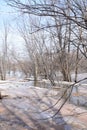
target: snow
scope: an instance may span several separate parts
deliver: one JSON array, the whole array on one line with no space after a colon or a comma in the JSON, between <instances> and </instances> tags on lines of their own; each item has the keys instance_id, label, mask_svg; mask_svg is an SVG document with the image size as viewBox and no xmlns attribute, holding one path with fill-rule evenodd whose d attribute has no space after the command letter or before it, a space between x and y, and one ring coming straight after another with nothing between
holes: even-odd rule
<instances>
[{"instance_id":1,"label":"snow","mask_svg":"<svg viewBox=\"0 0 87 130\"><path fill-rule=\"evenodd\" d=\"M81 73L77 74L77 79L78 81L81 80L85 78L87 78L87 73ZM76 74L72 74L71 77L72 77L72 81L74 81L75 75ZM80 82L81 83L84 84L82 83L87 84L87 79Z\"/></svg>"},{"instance_id":2,"label":"snow","mask_svg":"<svg viewBox=\"0 0 87 130\"><path fill-rule=\"evenodd\" d=\"M32 116L32 119L38 121L39 124L39 121L41 125L41 123L43 124L48 121L43 120L47 118L49 118L50 119L49 122L49 126L47 125L45 126L47 130L50 130L51 128L50 123L53 127L54 130L56 126L57 127L58 127L58 123L57 125L56 122L51 120L50 117L56 112L54 111L52 111L48 112L50 111L42 112L42 111L49 108L49 107L55 103L55 100L51 97L54 93L55 95L59 92L55 92L51 90L49 90L45 88L41 88L37 87L35 88L34 86L30 86L31 83L29 82L7 81L5 82L1 82L0 85L0 89L3 96L6 95L8 96L2 100L2 105L3 103L5 107L6 106L7 109L13 113L17 114L20 118L23 118L24 118L24 116L27 123L27 118L29 118L25 115L29 115L30 119ZM61 130L64 130L64 126L65 125L59 124L59 129L61 126ZM31 122L29 125L29 126L35 127L29 119L28 123ZM64 120L63 123L64 124ZM21 116L22 114L22 117Z\"/></svg>"},{"instance_id":3,"label":"snow","mask_svg":"<svg viewBox=\"0 0 87 130\"><path fill-rule=\"evenodd\" d=\"M22 130L32 130L29 128L33 128L33 130L36 126L36 124L38 124L37 126L40 126L47 130L67 130L71 130L71 128L70 126L73 119L74 119L75 121L76 117L69 118L68 117L67 114L71 114L69 110L68 111L69 107L73 112L72 108L74 108L73 105L66 104L62 111L61 111L53 118L49 118L51 117L56 113L62 102L62 100L55 106L51 109L48 108L50 107L56 103L60 95L60 91L55 91L55 90L51 88L49 89L32 86L32 82L16 81L11 81L7 80L9 81L1 81L0 84L0 89L3 96L6 95L7 95L6 97L2 99L2 102L0 102L1 107L0 108L4 108L0 110L6 109L6 113L10 113L8 114L9 116L7 117L4 113L3 116L1 111L0 120L3 125L3 121L4 117L5 119L9 118L9 124L8 123L6 127L9 126L9 130L15 129L19 127L20 128L16 130L24 129ZM78 107L77 111L74 112L76 113L81 112L87 112L87 111L85 111L81 108L80 110ZM26 124L23 126L22 127L21 122L20 120ZM34 130L41 130L41 128L36 127L38 128ZM15 116L18 117L19 121L15 118ZM4 130L4 128L0 128L0 130ZM14 126L14 121L16 121L15 125ZM20 125L18 127L18 121ZM12 128L10 125L10 124L12 124ZM68 119L72 119L68 121ZM13 124L12 122L13 119ZM64 115L65 113L66 115ZM45 110L47 111L44 111Z\"/></svg>"}]
</instances>

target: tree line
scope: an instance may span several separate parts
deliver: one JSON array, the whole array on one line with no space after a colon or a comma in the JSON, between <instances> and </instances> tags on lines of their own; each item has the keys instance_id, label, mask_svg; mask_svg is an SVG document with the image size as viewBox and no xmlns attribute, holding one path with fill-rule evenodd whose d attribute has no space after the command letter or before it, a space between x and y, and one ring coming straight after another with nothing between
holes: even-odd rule
<instances>
[{"instance_id":1,"label":"tree line","mask_svg":"<svg viewBox=\"0 0 87 130\"><path fill-rule=\"evenodd\" d=\"M7 4L13 8L17 11L21 13L21 23L18 23L17 27L21 37L23 38L27 60L18 58L15 54L13 55L12 55L16 62L15 63L16 69L18 69L23 72L26 76L27 77L33 75L35 80L39 77L45 78L50 80L52 85L55 85L55 80L60 80L59 75L61 75L62 80L71 82L71 74L74 73L75 75L74 81L77 82L77 77L78 73L82 72L86 72L87 68L86 66L87 58L87 5L87 1L85 0L51 0L45 1L47 0L25 0L27 1L23 2L20 0L7 0ZM7 53L6 48L6 43L5 45L5 53L3 53L4 57L4 63L6 61L6 57ZM5 44L6 42L6 35L5 37ZM6 78L1 78L4 79Z\"/></svg>"}]
</instances>

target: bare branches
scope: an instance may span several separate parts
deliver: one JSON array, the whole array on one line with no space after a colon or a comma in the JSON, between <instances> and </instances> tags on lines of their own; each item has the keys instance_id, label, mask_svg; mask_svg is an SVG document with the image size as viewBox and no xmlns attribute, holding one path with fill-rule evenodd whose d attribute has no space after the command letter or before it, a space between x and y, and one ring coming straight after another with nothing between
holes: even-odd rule
<instances>
[{"instance_id":1,"label":"bare branches","mask_svg":"<svg viewBox=\"0 0 87 130\"><path fill-rule=\"evenodd\" d=\"M68 7L66 6L66 2L64 1L63 0L64 4L52 3L49 2L49 3L44 2L43 4L40 2L36 3L35 4L32 0L29 5L29 3L27 4L22 2L18 0L12 0L8 2L9 5L16 8L22 12L22 13L27 14L31 14L39 16L44 16L57 17L59 16L70 20L74 23L78 25L79 26L80 26L85 29L87 29L86 24L86 5L87 3L86 3L82 1L77 1L75 0L70 2L69 6ZM66 10L67 10L67 8L69 8L71 12L70 15L68 15Z\"/></svg>"},{"instance_id":2,"label":"bare branches","mask_svg":"<svg viewBox=\"0 0 87 130\"><path fill-rule=\"evenodd\" d=\"M87 13L86 9L87 3L82 0L70 0L72 1L66 0L62 0L62 2L55 1L55 2L52 0L48 2L46 0L42 1L38 1L32 0L33 1L28 0L27 2L23 2L20 0L8 0L8 4L13 7L17 9L19 11L26 17L31 16L33 20L29 19L28 20L28 24L27 24L25 19L24 18L23 24L19 30L21 35L24 40L26 49L28 53L29 59L32 62L33 66L33 71L32 73L36 81L38 75L40 75L38 77L44 75L44 78L48 79L51 81L51 85L53 86L55 85L55 81L58 81L58 71L62 76L62 80L65 81L71 82L72 80L71 73L74 72L75 76L74 83L68 87L66 89L62 95L57 101L57 102L44 111L43 112L47 111L55 106L59 103L61 99L63 99L68 90L70 90L62 104L51 118L53 118L59 113L61 109L68 100L71 95L73 89L76 84L80 82L77 77L78 73L81 68L81 59L82 59L84 55L86 59L87 57L87 38L86 40L87 34L86 35L87 27ZM39 20L38 18L43 18Z\"/></svg>"}]
</instances>

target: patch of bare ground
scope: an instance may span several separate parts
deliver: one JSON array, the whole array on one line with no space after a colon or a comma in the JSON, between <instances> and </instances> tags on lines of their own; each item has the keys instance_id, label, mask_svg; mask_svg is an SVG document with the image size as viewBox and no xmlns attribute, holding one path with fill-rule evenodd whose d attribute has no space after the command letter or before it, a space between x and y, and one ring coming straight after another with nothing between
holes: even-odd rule
<instances>
[{"instance_id":1,"label":"patch of bare ground","mask_svg":"<svg viewBox=\"0 0 87 130\"><path fill-rule=\"evenodd\" d=\"M87 110L84 109L73 105L71 104L64 104L66 105L62 108L61 112L63 117L69 117L65 119L66 121L67 122L71 125L73 129L72 128L72 130L76 129L74 130L87 130Z\"/></svg>"},{"instance_id":2,"label":"patch of bare ground","mask_svg":"<svg viewBox=\"0 0 87 130\"><path fill-rule=\"evenodd\" d=\"M80 92L78 93L73 93L72 95L77 97L80 96L87 96L87 93Z\"/></svg>"}]
</instances>

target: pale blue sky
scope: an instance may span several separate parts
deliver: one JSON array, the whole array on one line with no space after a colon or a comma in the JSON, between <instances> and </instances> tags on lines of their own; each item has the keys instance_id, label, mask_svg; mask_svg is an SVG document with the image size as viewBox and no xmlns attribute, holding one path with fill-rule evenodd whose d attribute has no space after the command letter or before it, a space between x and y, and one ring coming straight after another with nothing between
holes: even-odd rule
<instances>
[{"instance_id":1,"label":"pale blue sky","mask_svg":"<svg viewBox=\"0 0 87 130\"><path fill-rule=\"evenodd\" d=\"M0 48L3 43L2 38L3 40L4 35L3 34L4 27L3 23L8 24L6 25L10 25L9 29L8 38L8 44L15 46L15 47L17 50L18 52L20 49L20 52L23 48L23 40L20 36L19 31L18 33L16 26L18 18L19 20L18 14L12 7L8 6L7 5L4 1L5 0L0 0Z\"/></svg>"},{"instance_id":2,"label":"pale blue sky","mask_svg":"<svg viewBox=\"0 0 87 130\"><path fill-rule=\"evenodd\" d=\"M13 18L13 13L11 13L15 11L9 6L7 6L7 4L2 0L0 0L0 23L1 25L3 21L6 21L11 22Z\"/></svg>"}]
</instances>

